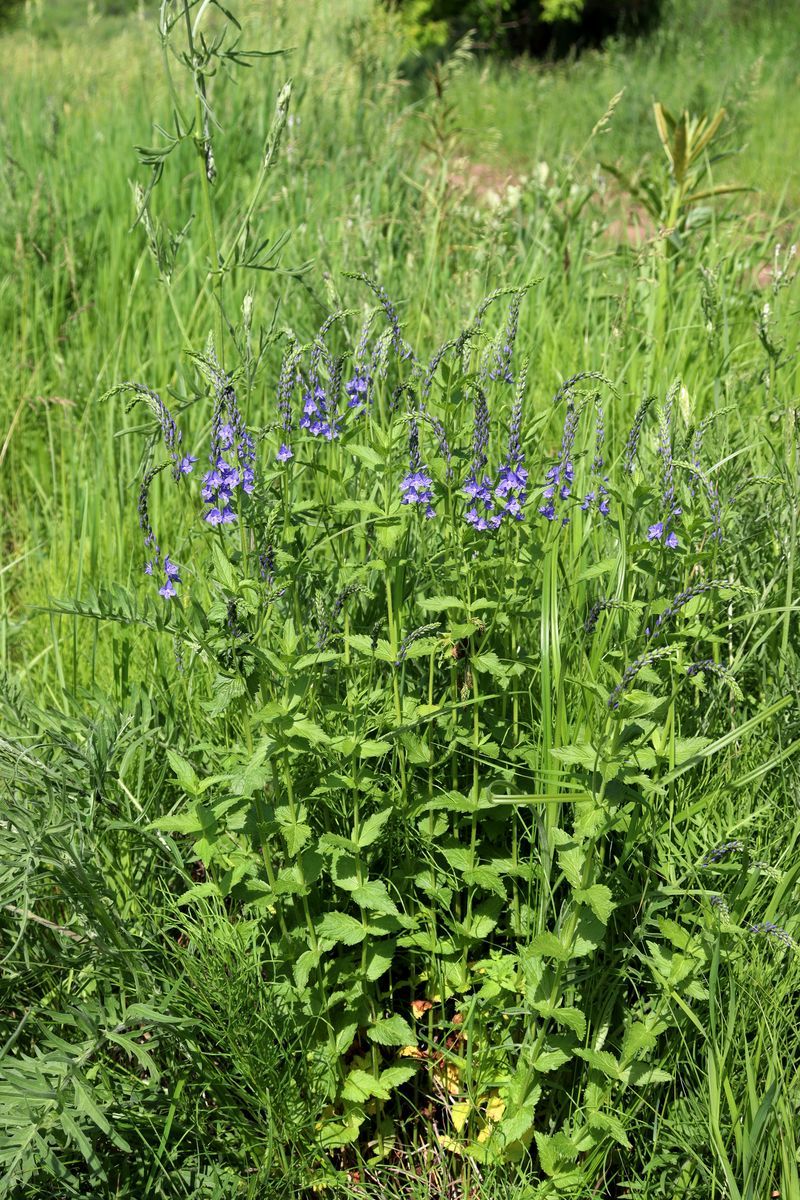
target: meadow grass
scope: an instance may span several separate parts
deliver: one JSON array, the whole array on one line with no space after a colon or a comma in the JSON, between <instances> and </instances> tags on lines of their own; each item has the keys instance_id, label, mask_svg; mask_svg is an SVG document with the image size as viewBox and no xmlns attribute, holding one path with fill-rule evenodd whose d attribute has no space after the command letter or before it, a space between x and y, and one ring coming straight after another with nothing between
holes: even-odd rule
<instances>
[{"instance_id":1,"label":"meadow grass","mask_svg":"<svg viewBox=\"0 0 800 1200\"><path fill-rule=\"evenodd\" d=\"M152 21L30 6L28 24L2 37L0 275L3 369L0 373L3 931L2 1195L198 1196L286 1195L732 1197L798 1196L797 859L797 286L790 250L797 194L783 148L798 111L789 99L791 10L744 21L727 8L668 26L642 47L615 46L565 67L487 66L459 52L426 84L411 75L394 19L363 1L247 7L242 44L293 51L211 79L217 176L210 198L190 140L168 157L151 201L153 237L138 223L133 185L149 182L132 146L163 147L174 126ZM224 413L229 373L258 454L256 492L239 500L237 529L205 535L195 480L153 479L148 519L183 574L176 601L162 601L146 575L136 505L144 471L163 462L163 411L109 392L128 379L158 390L200 463ZM630 244L624 187L596 165L609 160L646 177L660 213L676 199L649 107L652 100L731 115L695 169L703 187L735 180L760 189L683 208L666 239L656 216ZM516 395L522 401L521 446L529 476L524 519L485 533L464 521L463 479L506 461ZM341 407L342 434L329 442L299 430L290 329L305 385L315 367L325 392L359 365L360 321L372 309L369 411ZM230 249L268 144L280 87L295 79L281 144L251 215L266 269L209 272L213 240ZM438 515L399 502L416 434ZM481 300L498 289L523 289L513 360L497 372L511 290L470 327ZM541 515L548 471L569 461L574 479L552 522ZM294 409L291 462L277 465L281 363ZM396 307L400 332L387 338L382 305L356 274L377 278ZM635 471L626 471L626 441L642 414ZM659 520L679 536L675 552L649 532ZM440 346L470 328L466 338L425 375ZM592 470L600 411L605 465ZM172 263L169 238L192 218ZM565 458L564 423L580 421ZM598 510L605 471L611 512Z\"/></svg>"}]
</instances>

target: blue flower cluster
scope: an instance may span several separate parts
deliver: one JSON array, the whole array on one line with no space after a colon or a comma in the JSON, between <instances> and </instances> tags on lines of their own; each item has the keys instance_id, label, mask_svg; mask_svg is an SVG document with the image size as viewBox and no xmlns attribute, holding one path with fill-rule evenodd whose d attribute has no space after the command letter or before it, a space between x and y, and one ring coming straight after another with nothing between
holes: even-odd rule
<instances>
[{"instance_id":1,"label":"blue flower cluster","mask_svg":"<svg viewBox=\"0 0 800 1200\"><path fill-rule=\"evenodd\" d=\"M293 341L283 357L277 388L278 406L281 422L282 440L276 455L277 461L282 464L290 460L293 456L291 445L291 438L293 425L292 416L292 401L294 390L298 377L299 351L296 343Z\"/></svg>"},{"instance_id":2,"label":"blue flower cluster","mask_svg":"<svg viewBox=\"0 0 800 1200\"><path fill-rule=\"evenodd\" d=\"M299 422L300 427L307 430L315 437L321 436L330 441L340 437L341 427L335 405L329 398L324 388L317 382L303 394L303 413Z\"/></svg>"},{"instance_id":3,"label":"blue flower cluster","mask_svg":"<svg viewBox=\"0 0 800 1200\"><path fill-rule=\"evenodd\" d=\"M154 478L168 465L163 463L147 472L143 480L138 497L138 506L139 523L144 535L144 546L151 553L144 567L144 574L152 576L156 568L161 564L164 574L164 582L158 590L161 595L169 599L177 595L175 584L181 582L180 569L167 554L161 563L161 551L151 524L149 513L149 489Z\"/></svg>"},{"instance_id":4,"label":"blue flower cluster","mask_svg":"<svg viewBox=\"0 0 800 1200\"><path fill-rule=\"evenodd\" d=\"M371 314L364 322L355 355L354 372L352 376L345 384L345 391L348 397L348 407L362 413L366 411L367 402L371 399L372 369L368 361L368 342L372 320Z\"/></svg>"},{"instance_id":5,"label":"blue flower cluster","mask_svg":"<svg viewBox=\"0 0 800 1200\"><path fill-rule=\"evenodd\" d=\"M610 512L608 493L605 485L608 481L608 476L603 474L604 466L604 459L603 452L605 436L604 415L603 409L598 397L595 402L596 406L595 433L595 454L591 470L593 475L597 480L596 487L587 492L580 506L583 511L587 511L595 504L600 516L608 516Z\"/></svg>"},{"instance_id":6,"label":"blue flower cluster","mask_svg":"<svg viewBox=\"0 0 800 1200\"><path fill-rule=\"evenodd\" d=\"M425 506L424 514L427 520L436 516L433 504L433 483L426 467L422 464L419 446L419 428L416 420L412 418L409 431L409 448L410 470L401 482L401 504L419 504Z\"/></svg>"},{"instance_id":7,"label":"blue flower cluster","mask_svg":"<svg viewBox=\"0 0 800 1200\"><path fill-rule=\"evenodd\" d=\"M212 424L212 434L209 458L211 468L204 477L200 495L208 507L203 518L212 526L234 523L238 517L231 504L238 487L244 494L252 494L255 484L255 447L239 410L236 396L229 377L220 374L222 385L218 392Z\"/></svg>"},{"instance_id":8,"label":"blue flower cluster","mask_svg":"<svg viewBox=\"0 0 800 1200\"><path fill-rule=\"evenodd\" d=\"M298 424L316 437L323 437L329 441L339 438L341 431L341 422L338 411L338 401L341 385L343 361L332 357L325 347L324 338L332 324L341 314L336 312L324 322L314 343L310 361L308 386L303 395L303 413ZM329 378L327 390L320 382L319 370L322 359L328 368Z\"/></svg>"},{"instance_id":9,"label":"blue flower cluster","mask_svg":"<svg viewBox=\"0 0 800 1200\"><path fill-rule=\"evenodd\" d=\"M527 368L523 368L512 411L506 456L499 469L496 483L484 470L488 460L489 424L488 404L482 388L476 388L475 409L473 432L473 458L470 472L463 486L463 493L472 504L465 514L465 520L478 531L490 531L499 528L505 516L521 522L524 518L523 508L527 498L528 472L524 465L524 456L520 441L522 404Z\"/></svg>"},{"instance_id":10,"label":"blue flower cluster","mask_svg":"<svg viewBox=\"0 0 800 1200\"><path fill-rule=\"evenodd\" d=\"M575 406L573 399L569 396L567 402L567 409L562 434L561 448L558 462L549 468L546 474L546 484L542 491L542 496L546 503L539 508L539 513L549 521L555 520L557 515L557 501L565 501L569 499L574 478L574 463L572 457L575 439L580 419L580 409ZM569 516L563 516L562 521L563 526L569 523Z\"/></svg>"}]
</instances>

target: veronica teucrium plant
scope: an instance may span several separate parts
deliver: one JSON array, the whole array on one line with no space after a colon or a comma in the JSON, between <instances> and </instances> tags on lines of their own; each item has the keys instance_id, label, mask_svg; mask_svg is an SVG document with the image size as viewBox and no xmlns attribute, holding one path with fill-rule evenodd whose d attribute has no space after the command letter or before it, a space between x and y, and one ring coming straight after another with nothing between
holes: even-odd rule
<instances>
[{"instance_id":1,"label":"veronica teucrium plant","mask_svg":"<svg viewBox=\"0 0 800 1200\"><path fill-rule=\"evenodd\" d=\"M527 285L511 289L508 313L493 323L496 290L438 351L409 344L414 304L368 274L341 271L355 309L336 308L317 330L263 329L263 353L254 369L243 360L238 274L267 264L252 226L258 197L276 160L289 92L282 91L246 220L219 223L213 199L225 154L212 144L218 59L234 68L242 48L200 34L209 5L163 5L161 35L187 73L199 119L190 122L173 80L175 142L197 151L213 306L202 303L181 324L193 336L200 312L215 329L189 346L174 419L162 400L169 380L119 385L152 414L138 499L143 606L158 613L146 626L174 636L200 714L168 754L182 800L155 828L174 839L187 864L202 862L202 879L187 883L182 906L215 896L232 921L256 921L277 965L282 990L309 1020L312 1056L323 1099L317 1124L321 1159L354 1145L381 1155L414 1124L433 1119L447 1152L478 1162L529 1161L555 1189L629 1144L616 1104L625 1089L657 1090L670 1076L650 1060L665 1029L683 1018L634 918L639 880L626 860L626 831L645 821L658 828L683 774L668 731L695 729L698 685L730 702L732 668L711 629L717 605L735 594L721 563L723 510L691 483L702 466L703 439L694 438L694 462L676 454L676 385L668 389L656 431L643 403L626 435L624 398L599 371L578 371L553 392L515 346L524 339ZM697 987L710 951L701 931L718 919L709 903L699 918L698 948L681 953L680 988ZM269 277L260 268L247 313L270 310ZM624 982L632 945L641 953L635 990ZM608 964L619 989L600 988L593 965ZM155 158L148 202L155 203L164 158Z\"/></svg>"}]
</instances>

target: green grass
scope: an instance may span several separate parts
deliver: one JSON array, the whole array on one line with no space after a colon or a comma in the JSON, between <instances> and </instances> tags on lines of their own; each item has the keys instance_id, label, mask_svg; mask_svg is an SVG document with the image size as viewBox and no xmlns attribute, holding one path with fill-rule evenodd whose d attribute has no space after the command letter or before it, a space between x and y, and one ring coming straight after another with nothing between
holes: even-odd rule
<instances>
[{"instance_id":1,"label":"green grass","mask_svg":"<svg viewBox=\"0 0 800 1200\"><path fill-rule=\"evenodd\" d=\"M171 109L152 21L39 3L0 43L0 535L0 814L3 977L0 1084L0 1196L217 1197L320 1194L411 1197L597 1195L646 1200L800 1195L798 985L797 341L797 280L766 271L797 229L797 177L785 152L797 123L792 6L770 6L753 18L731 6L681 6L651 43L613 46L568 65L484 64L459 54L439 69L435 88L408 78L394 18L363 0L321 4L247 5L242 44L292 50L211 80L218 176L209 207L190 141L168 158L150 207L161 228L187 229L171 280L159 279L130 186L149 180L132 147L163 145ZM457 472L449 481L430 424L420 421L422 456L435 478L436 521L398 503L413 401L389 399L410 368L390 354L371 417L348 416L339 442L297 441L289 469L274 467L283 328L309 347L329 312L353 310L326 335L329 352L352 361L369 293L345 271L381 280L423 365L495 288L525 287L514 364L529 358L522 435L531 482L526 521L485 538L465 525L459 486L470 464L474 375L502 329L509 298L496 299L464 360L447 353L431 387L427 414L445 423ZM177 492L164 472L149 491L152 526L183 570L180 599L168 607L145 576L136 501L144 469L165 459L148 409L103 393L129 379L159 390L204 465L214 389L190 361L212 330L257 439L260 483L237 532L205 538L193 478ZM611 518L574 509L564 530L536 515L546 471L558 458L565 406L552 396L576 372L601 372L566 391L586 406L576 445L575 496L590 488L595 391L603 394ZM651 114L653 103L731 113L697 170L702 179L754 188L679 211L670 237L658 235L675 198ZM255 183L281 84L294 76L290 123L252 215L258 241L292 235L268 270L209 273L210 235L227 247ZM662 493L659 418L669 393L681 516L678 553L646 540ZM625 195L599 161L651 181L656 213L635 245L625 236ZM491 384L490 471L503 455L513 389ZM640 402L652 394L635 477L621 469L626 437ZM654 640L644 631L676 594L713 579ZM700 485L691 486L692 436L707 418ZM654 646L669 648L617 693L625 668ZM721 498L724 539L716 542L707 488ZM273 548L276 588L262 582L257 556ZM708 867L710 849L734 838L742 847ZM685 675L696 660L714 660L720 675ZM585 625L598 598L613 597L593 631ZM626 92L601 129L592 131L623 84ZM176 67L181 107L195 104ZM750 928L768 922L792 941Z\"/></svg>"}]
</instances>

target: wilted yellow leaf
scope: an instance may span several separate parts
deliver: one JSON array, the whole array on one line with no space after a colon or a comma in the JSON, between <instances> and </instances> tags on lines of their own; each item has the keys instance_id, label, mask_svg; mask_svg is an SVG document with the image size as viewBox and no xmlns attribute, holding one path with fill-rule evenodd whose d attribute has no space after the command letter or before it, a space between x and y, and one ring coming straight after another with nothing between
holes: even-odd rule
<instances>
[{"instance_id":1,"label":"wilted yellow leaf","mask_svg":"<svg viewBox=\"0 0 800 1200\"><path fill-rule=\"evenodd\" d=\"M418 1047L413 1045L408 1045L401 1048L398 1053L398 1057L404 1057L418 1059L423 1059L426 1057L426 1053Z\"/></svg>"},{"instance_id":2,"label":"wilted yellow leaf","mask_svg":"<svg viewBox=\"0 0 800 1200\"><path fill-rule=\"evenodd\" d=\"M469 1117L472 1106L470 1100L454 1102L450 1110L451 1119L456 1132L461 1133Z\"/></svg>"}]
</instances>

